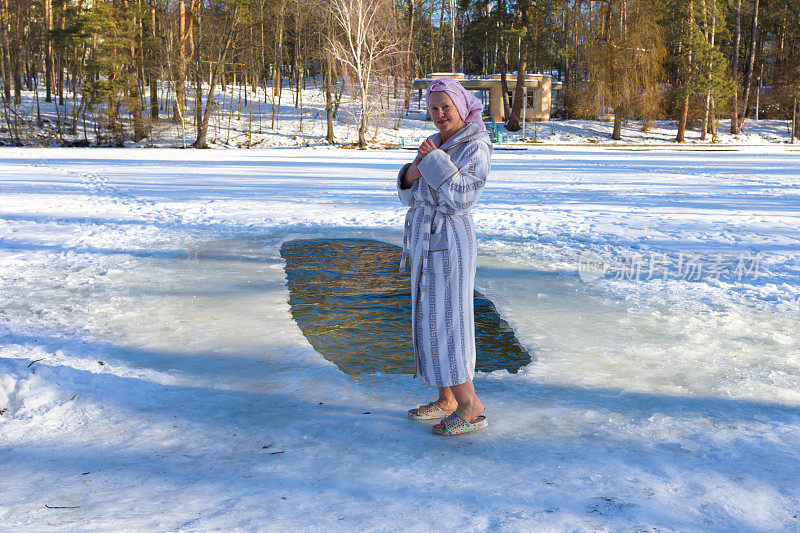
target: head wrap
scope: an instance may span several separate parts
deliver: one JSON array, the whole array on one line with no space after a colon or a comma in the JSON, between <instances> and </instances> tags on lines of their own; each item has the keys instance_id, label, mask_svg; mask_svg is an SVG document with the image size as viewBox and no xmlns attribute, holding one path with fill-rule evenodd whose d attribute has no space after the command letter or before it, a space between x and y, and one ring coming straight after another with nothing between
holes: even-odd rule
<instances>
[{"instance_id":1,"label":"head wrap","mask_svg":"<svg viewBox=\"0 0 800 533\"><path fill-rule=\"evenodd\" d=\"M472 123L481 125L485 128L482 118L482 114L483 106L480 100L464 88L459 81L448 78L437 78L428 86L425 97L427 102L431 92L440 91L444 92L449 96L456 108L460 116L465 123Z\"/></svg>"}]
</instances>

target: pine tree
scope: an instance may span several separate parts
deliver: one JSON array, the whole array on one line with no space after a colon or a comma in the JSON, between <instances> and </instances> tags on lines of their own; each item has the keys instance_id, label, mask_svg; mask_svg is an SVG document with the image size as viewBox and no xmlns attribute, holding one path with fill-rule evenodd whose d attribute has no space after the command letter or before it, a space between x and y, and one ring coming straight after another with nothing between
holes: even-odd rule
<instances>
[{"instance_id":1,"label":"pine tree","mask_svg":"<svg viewBox=\"0 0 800 533\"><path fill-rule=\"evenodd\" d=\"M734 95L735 86L728 74L728 62L716 42L717 26L723 20L723 14L726 7L724 0L711 0L709 7L705 0L701 0L702 14L702 38L695 43L695 53L698 75L696 79L696 93L704 95L705 104L701 134L701 140L705 140L708 133L712 133L712 138L716 139L717 131L715 118L720 110L725 110Z\"/></svg>"},{"instance_id":2,"label":"pine tree","mask_svg":"<svg viewBox=\"0 0 800 533\"><path fill-rule=\"evenodd\" d=\"M672 5L673 9L682 13L680 19L669 26L677 44L675 51L675 80L673 95L680 105L678 130L675 141L684 143L690 104L697 97L701 97L704 103L701 139L705 139L707 131L716 136L716 116L727 108L734 92L734 84L728 73L728 63L716 39L718 30L724 19L723 14L727 7L724 0L691 0L687 2L676 0Z\"/></svg>"},{"instance_id":3,"label":"pine tree","mask_svg":"<svg viewBox=\"0 0 800 533\"><path fill-rule=\"evenodd\" d=\"M76 93L79 82L78 79L83 77L86 65L85 58L90 47L91 33L91 23L89 12L78 5L68 5L66 11L55 10L54 14L63 22L52 30L53 51L56 57L71 58L70 64L73 89ZM64 117L65 124L63 126L69 134L73 135L77 133L77 129L79 114L84 108L83 103L79 104L76 98L73 102L72 120L67 124L67 116ZM54 61L59 72L54 81L60 85L59 80L63 80L62 72L67 66L64 61ZM63 105L63 89L59 86L57 91L62 97L58 105ZM62 124L60 118L57 123L58 135L62 134Z\"/></svg>"},{"instance_id":4,"label":"pine tree","mask_svg":"<svg viewBox=\"0 0 800 533\"><path fill-rule=\"evenodd\" d=\"M757 45L759 37L759 0L753 0L753 5L751 27L750 44L744 80L744 85L742 103L742 108L737 117L733 117L732 120L737 120L737 128L738 132L742 131L745 117L747 113L749 105L748 105L752 83Z\"/></svg>"},{"instance_id":5,"label":"pine tree","mask_svg":"<svg viewBox=\"0 0 800 533\"><path fill-rule=\"evenodd\" d=\"M777 32L779 37L775 50L776 56L773 69L776 73L774 84L775 100L783 117L789 119L790 129L790 137L795 143L800 137L800 0L783 0L782 4L776 13L778 22Z\"/></svg>"},{"instance_id":6,"label":"pine tree","mask_svg":"<svg viewBox=\"0 0 800 533\"><path fill-rule=\"evenodd\" d=\"M89 109L98 110L105 116L105 129L110 132L113 145L122 146L125 140L124 130L120 117L120 111L123 106L131 113L141 113L138 98L131 96L138 93L138 81L135 68L131 68L132 61L130 50L134 47L138 30L133 9L120 4L107 2L95 2L86 17L87 29L92 36L94 46L91 57L87 63L87 72L89 80L83 87L83 94L87 98ZM98 135L98 144L102 143L102 135Z\"/></svg>"}]
</instances>

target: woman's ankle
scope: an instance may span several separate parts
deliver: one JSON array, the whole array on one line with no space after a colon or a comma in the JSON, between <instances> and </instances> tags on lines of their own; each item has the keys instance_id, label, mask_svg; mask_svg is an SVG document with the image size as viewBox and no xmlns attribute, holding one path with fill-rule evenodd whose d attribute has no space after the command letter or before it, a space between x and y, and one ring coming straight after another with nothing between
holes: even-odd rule
<instances>
[{"instance_id":1,"label":"woman's ankle","mask_svg":"<svg viewBox=\"0 0 800 533\"><path fill-rule=\"evenodd\" d=\"M484 411L484 407L481 401L477 396L470 398L464 402L458 404L457 410L457 414L462 415L468 415L470 419L471 419L479 415Z\"/></svg>"},{"instance_id":2,"label":"woman's ankle","mask_svg":"<svg viewBox=\"0 0 800 533\"><path fill-rule=\"evenodd\" d=\"M434 403L438 408L448 411L454 411L458 406L457 401L456 403L455 399L450 400L438 398Z\"/></svg>"}]
</instances>

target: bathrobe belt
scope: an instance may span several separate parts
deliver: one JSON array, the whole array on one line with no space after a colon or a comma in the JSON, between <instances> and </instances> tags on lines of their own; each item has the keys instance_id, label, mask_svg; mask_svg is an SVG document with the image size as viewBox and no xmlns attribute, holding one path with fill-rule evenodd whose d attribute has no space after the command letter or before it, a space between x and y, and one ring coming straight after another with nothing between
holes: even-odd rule
<instances>
[{"instance_id":1,"label":"bathrobe belt","mask_svg":"<svg viewBox=\"0 0 800 533\"><path fill-rule=\"evenodd\" d=\"M425 300L425 291L427 283L428 271L428 257L430 249L432 222L433 218L437 212L443 215L447 213L446 208L440 208L425 204L408 210L405 218L404 227L403 248L399 272L404 272L406 268L406 261L409 255L409 242L411 238L411 226L413 215L416 209L423 209L422 232L422 244L415 247L412 265L422 265L421 293L421 300ZM434 233L441 233L445 220L445 216L440 216L436 221L436 227Z\"/></svg>"}]
</instances>

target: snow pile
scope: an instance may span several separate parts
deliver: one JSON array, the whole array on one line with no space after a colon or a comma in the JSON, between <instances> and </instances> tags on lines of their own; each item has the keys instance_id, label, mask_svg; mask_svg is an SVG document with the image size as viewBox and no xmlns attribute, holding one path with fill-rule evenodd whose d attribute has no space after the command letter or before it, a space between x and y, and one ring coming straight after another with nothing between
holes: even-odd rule
<instances>
[{"instance_id":1,"label":"snow pile","mask_svg":"<svg viewBox=\"0 0 800 533\"><path fill-rule=\"evenodd\" d=\"M54 371L47 367L41 366L34 368L27 368L27 359L19 360L6 359L5 353L9 347L4 347L0 353L0 410L5 418L25 417L32 418L41 415L46 411L69 400L71 396L70 392L74 389L68 370Z\"/></svg>"}]
</instances>

